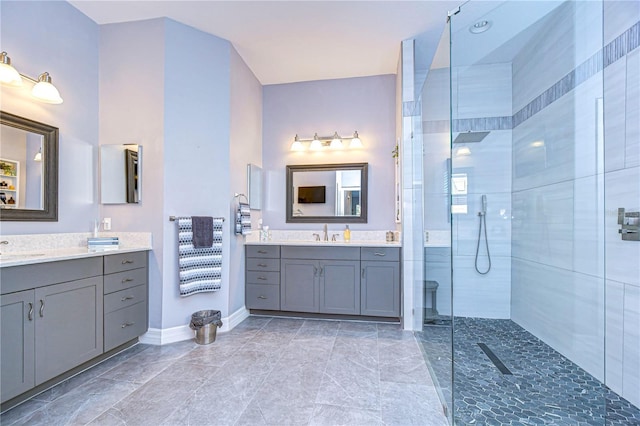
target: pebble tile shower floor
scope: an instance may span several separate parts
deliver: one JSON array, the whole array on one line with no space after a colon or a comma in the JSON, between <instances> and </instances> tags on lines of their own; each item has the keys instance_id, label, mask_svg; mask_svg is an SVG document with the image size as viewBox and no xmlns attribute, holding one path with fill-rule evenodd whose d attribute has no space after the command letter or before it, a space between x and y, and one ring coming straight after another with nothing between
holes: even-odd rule
<instances>
[{"instance_id":1,"label":"pebble tile shower floor","mask_svg":"<svg viewBox=\"0 0 640 426\"><path fill-rule=\"evenodd\" d=\"M161 346L137 345L6 412L0 418L1 426L16 425L142 425L343 425L417 425L446 426L447 421L414 333L402 331L398 325L360 322L309 320L252 316L228 333L219 334L215 343L200 346L191 341Z\"/></svg>"},{"instance_id":2,"label":"pebble tile shower floor","mask_svg":"<svg viewBox=\"0 0 640 426\"><path fill-rule=\"evenodd\" d=\"M625 426L640 425L640 410L614 393L592 376L512 321L474 318L455 318L454 323L454 416L458 425L615 425ZM444 398L450 407L451 401L451 326L426 325L424 332L416 333ZM485 343L513 374L502 374L477 343Z\"/></svg>"}]
</instances>

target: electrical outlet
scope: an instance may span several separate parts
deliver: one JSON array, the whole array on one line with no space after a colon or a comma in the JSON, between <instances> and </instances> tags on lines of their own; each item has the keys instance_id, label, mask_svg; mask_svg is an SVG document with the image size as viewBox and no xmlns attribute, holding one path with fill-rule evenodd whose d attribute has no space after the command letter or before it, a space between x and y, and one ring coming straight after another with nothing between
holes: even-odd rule
<instances>
[{"instance_id":1,"label":"electrical outlet","mask_svg":"<svg viewBox=\"0 0 640 426\"><path fill-rule=\"evenodd\" d=\"M111 218L104 218L103 221L103 227L104 231L108 231L111 230Z\"/></svg>"}]
</instances>

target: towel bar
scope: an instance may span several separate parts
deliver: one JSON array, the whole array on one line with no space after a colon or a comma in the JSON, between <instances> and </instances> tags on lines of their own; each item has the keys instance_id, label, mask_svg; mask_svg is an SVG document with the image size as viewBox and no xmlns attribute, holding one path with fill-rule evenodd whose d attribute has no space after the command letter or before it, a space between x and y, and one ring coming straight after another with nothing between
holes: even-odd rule
<instances>
[{"instance_id":1,"label":"towel bar","mask_svg":"<svg viewBox=\"0 0 640 426\"><path fill-rule=\"evenodd\" d=\"M169 220L172 221L174 221L178 218L175 216L169 216ZM221 217L219 218L214 218L217 219L221 219L224 223L225 219L226 218Z\"/></svg>"}]
</instances>

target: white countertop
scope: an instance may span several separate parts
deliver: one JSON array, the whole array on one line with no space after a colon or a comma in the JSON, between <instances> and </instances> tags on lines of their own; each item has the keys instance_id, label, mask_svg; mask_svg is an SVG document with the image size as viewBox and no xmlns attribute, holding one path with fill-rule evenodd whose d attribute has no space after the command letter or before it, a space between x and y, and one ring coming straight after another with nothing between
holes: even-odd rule
<instances>
[{"instance_id":1,"label":"white countertop","mask_svg":"<svg viewBox=\"0 0 640 426\"><path fill-rule=\"evenodd\" d=\"M90 251L86 248L65 248L49 250L43 250L35 252L25 252L2 254L0 256L0 268L23 265L51 262L74 259L86 258L100 256L151 250L151 247L144 247L125 247L114 250L98 251Z\"/></svg>"},{"instance_id":2,"label":"white countertop","mask_svg":"<svg viewBox=\"0 0 640 426\"><path fill-rule=\"evenodd\" d=\"M73 233L18 235L10 235L0 236L0 240L8 241L8 244L0 245L0 268L84 258L133 252L152 250L152 241L151 234L146 232L133 233L128 231L120 233L101 233L100 236L118 236L120 243L119 249L114 250L100 251L88 250L87 245L87 238L93 235L89 233Z\"/></svg>"},{"instance_id":3,"label":"white countertop","mask_svg":"<svg viewBox=\"0 0 640 426\"><path fill-rule=\"evenodd\" d=\"M401 242L389 242L391 243L372 241L353 241L349 242L337 241L334 242L330 241L327 242L323 241L300 241L292 240L276 241L273 240L265 242L255 241L246 242L245 245L269 245L292 246L302 246L325 247L401 247Z\"/></svg>"}]
</instances>

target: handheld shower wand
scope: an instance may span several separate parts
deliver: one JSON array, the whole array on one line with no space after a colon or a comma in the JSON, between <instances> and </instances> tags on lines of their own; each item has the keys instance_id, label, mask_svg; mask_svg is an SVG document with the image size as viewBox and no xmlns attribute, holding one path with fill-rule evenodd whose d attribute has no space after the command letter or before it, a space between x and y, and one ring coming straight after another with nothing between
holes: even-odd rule
<instances>
[{"instance_id":1,"label":"handheld shower wand","mask_svg":"<svg viewBox=\"0 0 640 426\"><path fill-rule=\"evenodd\" d=\"M491 267L491 259L489 251L489 247L488 243L486 222L487 206L487 199L486 195L482 195L481 200L481 210L478 214L479 218L480 218L479 225L478 239L477 244L475 258L475 268L478 273L482 275L486 275L490 271ZM478 258L479 254L482 230L484 224L484 231L485 243L488 260L488 266L487 270L483 272L479 270L478 263Z\"/></svg>"}]
</instances>

